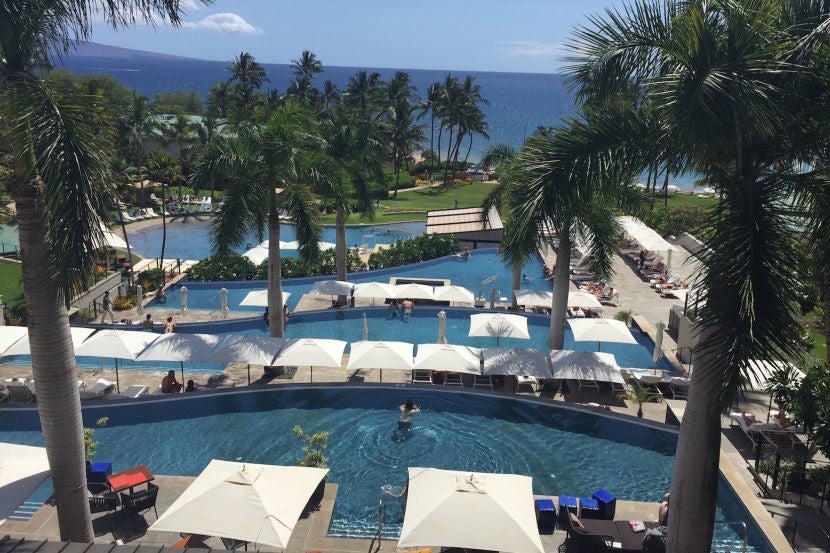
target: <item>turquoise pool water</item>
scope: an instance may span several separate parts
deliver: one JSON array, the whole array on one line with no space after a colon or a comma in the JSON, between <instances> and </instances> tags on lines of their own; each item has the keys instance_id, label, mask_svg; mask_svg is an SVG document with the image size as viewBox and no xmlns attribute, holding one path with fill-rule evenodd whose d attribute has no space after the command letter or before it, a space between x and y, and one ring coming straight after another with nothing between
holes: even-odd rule
<instances>
[{"instance_id":1,"label":"turquoise pool water","mask_svg":"<svg viewBox=\"0 0 830 553\"><path fill-rule=\"evenodd\" d=\"M84 409L84 423L91 426L98 417L109 416L110 426L96 430L97 459L112 461L116 471L143 462L156 474L197 475L212 458L275 464L292 464L301 447L290 431L297 423L308 431L329 431L330 481L340 484L329 534L334 536L370 537L375 533L377 500L385 498L384 538L397 538L403 517L403 504L382 494L382 486L403 487L409 466L427 466L458 470L515 473L533 476L534 493L587 496L603 486L622 499L657 502L669 487L676 441L676 434L597 415L541 404L481 395L416 390L351 388L273 390L180 398L147 404L103 405ZM37 445L42 441L35 410L0 410L0 434L4 441ZM394 439L399 404L410 398L425 409L416 417L412 433L402 443ZM731 490L721 482L718 519L748 519ZM718 526L719 547L739 539L727 526ZM756 528L751 527L753 551L766 551Z\"/></svg>"},{"instance_id":2,"label":"turquoise pool water","mask_svg":"<svg viewBox=\"0 0 830 553\"><path fill-rule=\"evenodd\" d=\"M425 262L392 268L348 274L348 280L355 283L376 281L389 282L390 277L449 279L453 285L464 286L478 295L480 291L489 301L490 285L481 286L481 282L492 276L499 277L494 285L498 295L509 297L512 289L512 270L504 266L499 253L493 248L474 250L468 261L459 256L449 256ZM187 283L189 308L209 310L219 308L220 289L224 286L228 289L228 306L233 311L262 312L262 308L238 305L249 291L267 288L267 281L246 281L242 282L229 282ZM309 278L287 279L282 280L284 290L292 294L287 303L292 311L303 295L309 291L315 282L335 278L331 276ZM531 289L550 290L553 284L542 277L542 260L535 255L525 264L523 272L528 276L528 282L522 282L522 288ZM181 301L180 288L176 287L167 294L167 306L179 307ZM154 299L150 306L156 305Z\"/></svg>"},{"instance_id":3,"label":"turquoise pool water","mask_svg":"<svg viewBox=\"0 0 830 553\"><path fill-rule=\"evenodd\" d=\"M167 228L167 240L165 250L165 258L193 259L198 260L211 255L210 228L210 219L197 220L189 217L187 222L170 224ZM366 243L370 247L380 244L388 244L400 239L407 239L424 233L425 222L404 222L380 225L349 225L346 229L346 241L349 246ZM161 224L135 231L127 227L131 248L144 257L157 258L161 255L162 232ZM281 241L291 241L296 239L296 226L289 224L281 224ZM250 232L237 252L242 253L247 250L246 246L249 242L253 247L262 241L255 234ZM335 229L331 226L323 226L323 241L335 243ZM281 253L286 257L296 257L296 250L286 250Z\"/></svg>"}]
</instances>

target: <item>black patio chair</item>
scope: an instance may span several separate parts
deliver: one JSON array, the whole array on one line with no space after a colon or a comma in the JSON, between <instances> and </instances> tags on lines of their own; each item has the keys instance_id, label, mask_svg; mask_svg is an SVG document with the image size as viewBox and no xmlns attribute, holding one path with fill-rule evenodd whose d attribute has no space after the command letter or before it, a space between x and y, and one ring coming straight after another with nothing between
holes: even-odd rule
<instances>
[{"instance_id":1,"label":"black patio chair","mask_svg":"<svg viewBox=\"0 0 830 553\"><path fill-rule=\"evenodd\" d=\"M114 492L109 492L99 495L93 495L88 498L89 502L90 512L91 514L106 512L106 513L114 511L117 513L117 509L120 504L118 494Z\"/></svg>"},{"instance_id":2,"label":"black patio chair","mask_svg":"<svg viewBox=\"0 0 830 553\"><path fill-rule=\"evenodd\" d=\"M567 520L567 531L568 537L576 547L576 551L580 553L601 553L613 551L613 537L604 535L592 534L574 525L572 517L568 515Z\"/></svg>"},{"instance_id":3,"label":"black patio chair","mask_svg":"<svg viewBox=\"0 0 830 553\"><path fill-rule=\"evenodd\" d=\"M157 519L158 517L156 503L159 487L151 483L148 483L148 489L142 491L130 494L121 492L122 511L126 514L130 515L143 516L144 512L152 508L155 513Z\"/></svg>"},{"instance_id":4,"label":"black patio chair","mask_svg":"<svg viewBox=\"0 0 830 553\"><path fill-rule=\"evenodd\" d=\"M222 537L221 540L223 545L227 550L232 551L242 548L246 551L248 550L248 542L243 540L239 540L231 538Z\"/></svg>"}]
</instances>

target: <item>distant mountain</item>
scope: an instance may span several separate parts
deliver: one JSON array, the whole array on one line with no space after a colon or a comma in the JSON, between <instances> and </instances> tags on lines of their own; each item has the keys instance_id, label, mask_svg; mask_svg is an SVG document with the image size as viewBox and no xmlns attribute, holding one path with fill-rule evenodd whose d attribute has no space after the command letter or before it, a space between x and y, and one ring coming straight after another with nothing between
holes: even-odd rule
<instances>
[{"instance_id":1,"label":"distant mountain","mask_svg":"<svg viewBox=\"0 0 830 553\"><path fill-rule=\"evenodd\" d=\"M72 47L66 56L77 61L81 61L86 58L121 60L128 59L134 61L166 61L179 60L202 61L187 57L129 49L87 41L74 41Z\"/></svg>"}]
</instances>

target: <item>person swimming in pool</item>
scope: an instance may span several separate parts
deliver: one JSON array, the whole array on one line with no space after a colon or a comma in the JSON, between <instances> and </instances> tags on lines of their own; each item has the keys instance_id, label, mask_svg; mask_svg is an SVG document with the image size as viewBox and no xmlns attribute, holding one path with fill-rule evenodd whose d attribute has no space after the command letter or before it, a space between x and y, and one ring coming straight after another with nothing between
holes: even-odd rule
<instances>
[{"instance_id":1,"label":"person swimming in pool","mask_svg":"<svg viewBox=\"0 0 830 553\"><path fill-rule=\"evenodd\" d=\"M414 404L412 400L409 399L399 407L401 413L398 422L398 433L408 433L411 429L412 415L420 412L420 408Z\"/></svg>"}]
</instances>

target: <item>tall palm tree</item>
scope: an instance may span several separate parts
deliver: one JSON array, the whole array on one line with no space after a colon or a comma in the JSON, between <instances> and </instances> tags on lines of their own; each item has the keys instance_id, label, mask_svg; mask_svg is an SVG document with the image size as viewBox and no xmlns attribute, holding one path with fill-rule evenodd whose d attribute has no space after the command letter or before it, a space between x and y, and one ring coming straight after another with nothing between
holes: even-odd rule
<instances>
[{"instance_id":1,"label":"tall palm tree","mask_svg":"<svg viewBox=\"0 0 830 553\"><path fill-rule=\"evenodd\" d=\"M436 112L439 106L440 100L443 95L443 88L441 83L435 82L428 86L426 93L426 97L422 104L421 112L421 116L430 113L430 150L433 155L430 156L430 173L434 171L433 162L435 151L435 121L437 114ZM439 163L440 161L440 152L439 154Z\"/></svg>"},{"instance_id":2,"label":"tall palm tree","mask_svg":"<svg viewBox=\"0 0 830 553\"><path fill-rule=\"evenodd\" d=\"M229 82L219 82L211 87L207 99L207 112L214 114L215 117L224 119L228 117L230 111L232 99L232 90Z\"/></svg>"},{"instance_id":3,"label":"tall palm tree","mask_svg":"<svg viewBox=\"0 0 830 553\"><path fill-rule=\"evenodd\" d=\"M362 118L367 120L373 118L373 115L377 108L384 83L380 79L379 74L375 73L369 74L364 70L360 70L354 75L349 77L346 89L342 95L343 102L349 107L358 108Z\"/></svg>"},{"instance_id":4,"label":"tall palm tree","mask_svg":"<svg viewBox=\"0 0 830 553\"><path fill-rule=\"evenodd\" d=\"M162 149L157 149L148 156L146 168L147 177L153 182L161 182L162 203L161 208L163 229L161 250L160 255L159 268L163 268L163 262L165 253L167 233L166 221L167 217L166 212L166 193L167 187L177 181L180 183L179 189L181 190L181 181L183 180L180 166L173 157L167 154ZM164 271L162 271L162 288L165 282Z\"/></svg>"},{"instance_id":5,"label":"tall palm tree","mask_svg":"<svg viewBox=\"0 0 830 553\"><path fill-rule=\"evenodd\" d=\"M126 130L132 151L134 166L136 170L136 177L141 187L140 202L143 208L146 204L146 198L144 194L143 181L140 170L143 166L144 160L147 155L146 139L160 127L154 119L149 100L133 91L132 101L121 124Z\"/></svg>"},{"instance_id":6,"label":"tall palm tree","mask_svg":"<svg viewBox=\"0 0 830 553\"><path fill-rule=\"evenodd\" d=\"M16 200L22 256L22 277L25 296L33 374L38 383L38 409L53 485L61 539L69 541L92 542L94 537L87 499L81 412L74 356L66 308L68 292L92 266L95 251L103 239L98 219L108 220L108 210L115 199L101 142L107 129L91 128L97 117L91 117L83 98L68 99L53 92L39 76L38 68L44 66L50 51L64 51L73 39L89 39L93 16L103 15L115 28L130 24L137 18L179 22L179 2L175 0L137 0L105 3L79 0L46 0L38 2L0 2L0 105L14 153L12 172L5 184Z\"/></svg>"},{"instance_id":7,"label":"tall palm tree","mask_svg":"<svg viewBox=\"0 0 830 553\"><path fill-rule=\"evenodd\" d=\"M326 80L324 84L323 93L325 104L325 111L328 111L332 107L340 102L341 97L341 93L337 85L330 80Z\"/></svg>"},{"instance_id":8,"label":"tall palm tree","mask_svg":"<svg viewBox=\"0 0 830 553\"><path fill-rule=\"evenodd\" d=\"M395 176L393 197L397 197L401 168L411 157L412 153L424 139L423 126L415 123L415 88L411 85L409 74L401 71L395 73L393 78L386 87L386 105L381 118L381 129L388 143Z\"/></svg>"},{"instance_id":9,"label":"tall palm tree","mask_svg":"<svg viewBox=\"0 0 830 553\"><path fill-rule=\"evenodd\" d=\"M231 62L231 66L225 69L232 74L227 83L237 82L241 110L246 113L250 113L253 107L254 95L254 91L260 89L264 83L270 82L263 67L257 62L252 54L243 51Z\"/></svg>"},{"instance_id":10,"label":"tall palm tree","mask_svg":"<svg viewBox=\"0 0 830 553\"><path fill-rule=\"evenodd\" d=\"M178 159L180 175L187 175L189 172L188 162L191 153L190 148L195 142L198 136L198 126L190 121L186 115L180 114L175 117L172 123L161 125L161 129L165 142L175 144L179 152ZM180 179L179 196L181 197L182 192ZM171 179L165 182L169 184L173 182Z\"/></svg>"},{"instance_id":11,"label":"tall palm tree","mask_svg":"<svg viewBox=\"0 0 830 553\"><path fill-rule=\"evenodd\" d=\"M689 166L715 183L722 196L712 215L712 228L703 238L707 247L700 256L704 268L700 288L705 303L699 313L700 338L687 406L680 431L672 482L672 524L669 528L669 550L681 553L710 550L717 497L721 410L730 404L750 371L750 359L779 359L795 354L799 327L794 306L802 290L802 281L791 267L804 267L798 249L792 246L784 199L798 191L798 183L785 169L795 144L814 141L801 122L809 121L822 102L815 101L828 90L821 78L821 51L826 47L828 15L824 4L791 0L712 0L705 2L634 2L576 30L569 72L580 94L600 102L636 81L642 83L643 104L658 112L659 125L648 130L658 140L668 140L689 158Z\"/></svg>"},{"instance_id":12,"label":"tall palm tree","mask_svg":"<svg viewBox=\"0 0 830 553\"><path fill-rule=\"evenodd\" d=\"M214 178L224 178L228 185L225 202L212 226L212 239L216 254L225 255L243 243L247 234L254 229L262 237L266 228L269 242L268 273L268 306L270 334L276 337L283 337L283 297L281 283L280 242L280 211L283 207L294 220L301 259L310 260L318 254L322 230L319 220L320 215L308 184L322 186L329 180L323 169L328 167L320 154L323 148L314 113L306 106L290 100L279 106L266 125L240 125L234 135L220 137L211 144L196 164L190 181L195 190L201 182Z\"/></svg>"},{"instance_id":13,"label":"tall palm tree","mask_svg":"<svg viewBox=\"0 0 830 553\"><path fill-rule=\"evenodd\" d=\"M199 124L195 126L197 136L195 157L208 148L211 143L215 140L219 132L219 123L216 118L209 111L202 119ZM210 185L210 197L212 202L215 196L215 189L216 181L211 178ZM181 177L185 177L187 173L183 173ZM181 197L181 189L179 194Z\"/></svg>"},{"instance_id":14,"label":"tall palm tree","mask_svg":"<svg viewBox=\"0 0 830 553\"><path fill-rule=\"evenodd\" d=\"M125 197L130 196L134 193L133 180L134 169L119 157L111 159L110 168L116 190L115 207L118 214L118 221L125 242L127 253L127 258L130 262L132 267L132 255L126 225L121 207L121 199ZM130 269L128 278L129 286L133 287L133 274Z\"/></svg>"}]
</instances>

